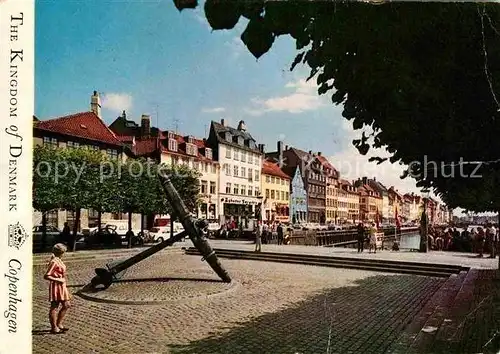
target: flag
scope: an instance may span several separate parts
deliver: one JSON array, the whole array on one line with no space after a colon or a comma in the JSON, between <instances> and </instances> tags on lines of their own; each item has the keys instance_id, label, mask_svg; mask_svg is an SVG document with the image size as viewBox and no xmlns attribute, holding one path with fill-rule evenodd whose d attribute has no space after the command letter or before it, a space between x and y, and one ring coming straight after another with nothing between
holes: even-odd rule
<instances>
[{"instance_id":1,"label":"flag","mask_svg":"<svg viewBox=\"0 0 500 354\"><path fill-rule=\"evenodd\" d=\"M399 219L397 206L396 205L395 212L395 217L396 227L399 228L401 227Z\"/></svg>"}]
</instances>

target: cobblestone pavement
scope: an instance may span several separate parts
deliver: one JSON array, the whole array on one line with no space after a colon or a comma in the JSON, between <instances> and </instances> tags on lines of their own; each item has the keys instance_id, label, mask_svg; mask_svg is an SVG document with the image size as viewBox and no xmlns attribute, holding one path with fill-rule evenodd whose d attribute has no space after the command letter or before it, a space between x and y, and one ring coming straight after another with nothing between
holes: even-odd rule
<instances>
[{"instance_id":1,"label":"cobblestone pavement","mask_svg":"<svg viewBox=\"0 0 500 354\"><path fill-rule=\"evenodd\" d=\"M268 244L262 246L262 252L275 252L299 254L306 254L328 256L369 259L403 261L410 262L429 263L453 265L458 265L466 267L488 269L498 269L499 265L498 259L486 258L478 258L476 254L460 252L437 251L433 251L425 253L406 251L393 251L385 250L369 254L367 249L362 253L358 253L356 249L350 248L326 247L317 246L285 245ZM255 246L252 241L230 241L216 239L218 240L210 240L212 247L236 250L253 250ZM190 247L190 244L185 245Z\"/></svg>"},{"instance_id":2,"label":"cobblestone pavement","mask_svg":"<svg viewBox=\"0 0 500 354\"><path fill-rule=\"evenodd\" d=\"M34 353L216 353L382 353L429 298L443 284L444 279L299 265L222 259L223 264L237 281L238 286L215 297L199 296L209 294L217 277L206 263L200 261L200 256L185 256L179 249L155 255L127 270L120 291L114 283L109 290L115 292L115 298L136 299L172 296L173 301L169 304L151 305L124 305L94 302L75 296L65 324L71 329L65 335L49 335L48 317L47 284L43 279L45 265L34 265L33 344ZM105 265L106 261L102 258L68 262L70 290L74 293L92 278L94 268ZM129 281L147 278L178 279L174 287L144 287L144 281ZM196 282L196 286L185 289L186 282ZM197 281L192 279L201 279L214 281Z\"/></svg>"}]
</instances>

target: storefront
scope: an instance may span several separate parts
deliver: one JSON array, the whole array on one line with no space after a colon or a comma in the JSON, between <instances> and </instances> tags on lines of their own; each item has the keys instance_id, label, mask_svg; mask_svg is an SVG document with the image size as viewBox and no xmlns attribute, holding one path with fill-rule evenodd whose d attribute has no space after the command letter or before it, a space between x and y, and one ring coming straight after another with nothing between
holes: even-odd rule
<instances>
[{"instance_id":1,"label":"storefront","mask_svg":"<svg viewBox=\"0 0 500 354\"><path fill-rule=\"evenodd\" d=\"M221 207L222 213L221 218L221 222L228 222L233 220L237 222L246 221L255 218L255 212L257 211L257 207L261 202L257 198L247 197L238 197L223 197L220 199L221 203Z\"/></svg>"}]
</instances>

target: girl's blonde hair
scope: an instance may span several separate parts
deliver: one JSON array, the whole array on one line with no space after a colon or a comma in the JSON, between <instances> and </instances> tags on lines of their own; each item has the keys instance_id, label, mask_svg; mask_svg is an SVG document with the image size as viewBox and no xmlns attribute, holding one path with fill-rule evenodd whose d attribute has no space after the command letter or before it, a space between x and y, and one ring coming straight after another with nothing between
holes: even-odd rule
<instances>
[{"instance_id":1,"label":"girl's blonde hair","mask_svg":"<svg viewBox=\"0 0 500 354\"><path fill-rule=\"evenodd\" d=\"M65 253L67 250L67 249L66 245L62 244L63 243L59 243L53 246L53 248L52 253L56 256L58 257Z\"/></svg>"}]
</instances>

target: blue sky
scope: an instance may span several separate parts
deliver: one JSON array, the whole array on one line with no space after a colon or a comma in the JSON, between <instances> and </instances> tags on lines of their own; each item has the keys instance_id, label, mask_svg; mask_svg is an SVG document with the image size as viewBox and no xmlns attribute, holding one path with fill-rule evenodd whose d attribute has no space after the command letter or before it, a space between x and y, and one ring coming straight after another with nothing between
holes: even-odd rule
<instances>
[{"instance_id":1,"label":"blue sky","mask_svg":"<svg viewBox=\"0 0 500 354\"><path fill-rule=\"evenodd\" d=\"M179 13L171 1L40 1L36 2L36 81L35 114L43 120L89 109L90 96L94 89L103 95L103 119L109 124L125 109L129 118L139 121L141 114L151 114L154 124L163 129L173 129L177 120L180 133L204 137L211 120L224 118L234 125L243 120L258 143L265 143L267 151L274 150L278 139L306 151L322 151L350 180L365 175L374 176L388 186L394 185L401 191L418 191L413 180L400 180L401 166L386 164L378 166L356 152L350 141L359 134L352 131L352 125L341 116L341 108L333 106L327 96L318 97L314 80L305 83L308 72L307 67L299 67L290 73L289 68L295 54L295 45L290 37L278 37L270 52L257 60L248 52L239 38L247 23L242 19L233 31L211 31L204 17L202 5L196 11L186 10Z\"/></svg>"}]
</instances>

